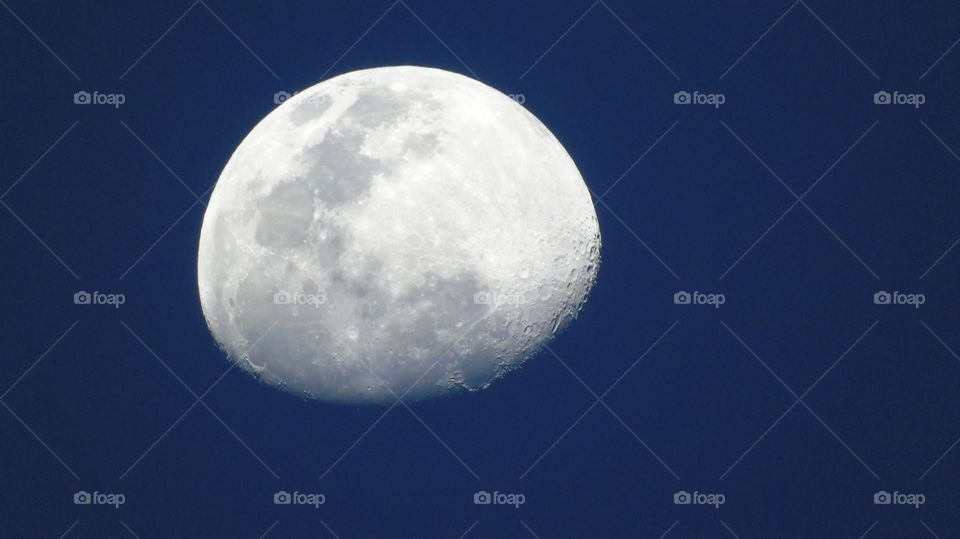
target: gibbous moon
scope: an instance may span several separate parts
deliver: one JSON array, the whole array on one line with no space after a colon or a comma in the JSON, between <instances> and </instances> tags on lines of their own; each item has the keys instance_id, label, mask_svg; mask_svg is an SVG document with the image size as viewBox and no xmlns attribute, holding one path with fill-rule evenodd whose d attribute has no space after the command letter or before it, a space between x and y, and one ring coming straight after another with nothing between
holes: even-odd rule
<instances>
[{"instance_id":1,"label":"gibbous moon","mask_svg":"<svg viewBox=\"0 0 960 539\"><path fill-rule=\"evenodd\" d=\"M398 396L407 401L484 388L520 365L577 316L596 278L601 238L591 197L573 160L547 128L527 110L499 91L460 74L429 68L402 66L355 71L320 83L294 95L266 116L244 139L225 166L206 209L199 243L198 282L203 312L212 335L231 360L266 383L309 398L346 403L393 403Z\"/></svg>"}]
</instances>

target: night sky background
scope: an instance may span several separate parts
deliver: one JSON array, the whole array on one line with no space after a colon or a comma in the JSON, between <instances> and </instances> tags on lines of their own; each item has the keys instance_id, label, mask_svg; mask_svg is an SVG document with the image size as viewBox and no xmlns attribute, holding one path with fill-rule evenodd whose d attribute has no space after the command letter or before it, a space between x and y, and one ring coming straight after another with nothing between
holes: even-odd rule
<instances>
[{"instance_id":1,"label":"night sky background","mask_svg":"<svg viewBox=\"0 0 960 539\"><path fill-rule=\"evenodd\" d=\"M589 2L272 1L50 2L3 0L0 18L0 404L0 537L331 537L348 538L569 537L691 538L960 537L960 312L960 211L960 46L960 5L955 2ZM526 366L484 392L392 408L335 406L290 396L230 367L205 327L196 288L196 255L204 202L231 153L253 126L276 106L273 97L355 69L398 64L431 66L466 74L522 99L567 148L594 194L603 240L599 280L580 318ZM325 494L320 508L272 503L280 490ZM73 504L76 491L124 494L120 508ZM723 306L675 305L673 295L681 291L725 294ZM524 494L522 507L473 504L479 490ZM123 306L74 305L77 291L125 294ZM924 494L922 507L873 504L877 491ZM873 304L875 292L924 293L923 306ZM674 504L678 491L724 494L721 507ZM722 107L674 104L677 91L725 95ZM74 104L77 91L125 95L122 106ZM924 95L922 106L874 104L878 91Z\"/></svg>"}]
</instances>

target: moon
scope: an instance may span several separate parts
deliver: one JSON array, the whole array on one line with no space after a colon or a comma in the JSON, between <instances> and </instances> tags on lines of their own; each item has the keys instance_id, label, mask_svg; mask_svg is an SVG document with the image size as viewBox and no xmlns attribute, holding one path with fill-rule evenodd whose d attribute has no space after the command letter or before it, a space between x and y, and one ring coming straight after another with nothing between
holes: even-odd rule
<instances>
[{"instance_id":1,"label":"moon","mask_svg":"<svg viewBox=\"0 0 960 539\"><path fill-rule=\"evenodd\" d=\"M199 297L209 330L229 359L265 383L305 397L330 402L370 404L405 402L482 389L519 367L578 315L597 276L601 235L590 193L570 155L535 116L508 96L469 77L433 68L398 66L354 71L319 83L287 99L254 127L229 159L213 191L203 219L198 252Z\"/></svg>"}]
</instances>

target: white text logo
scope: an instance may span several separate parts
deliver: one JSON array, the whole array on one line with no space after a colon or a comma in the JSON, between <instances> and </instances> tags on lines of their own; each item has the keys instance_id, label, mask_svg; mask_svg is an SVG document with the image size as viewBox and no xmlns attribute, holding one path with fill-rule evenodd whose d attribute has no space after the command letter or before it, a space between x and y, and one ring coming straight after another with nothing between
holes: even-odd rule
<instances>
[{"instance_id":1,"label":"white text logo","mask_svg":"<svg viewBox=\"0 0 960 539\"><path fill-rule=\"evenodd\" d=\"M286 491L278 491L273 495L274 504L279 505L308 505L317 508L325 503L325 495L321 493L303 493L296 491L291 493Z\"/></svg>"},{"instance_id":2,"label":"white text logo","mask_svg":"<svg viewBox=\"0 0 960 539\"><path fill-rule=\"evenodd\" d=\"M525 503L525 495L518 493L502 493L495 491L492 493L485 491L479 491L473 494L474 505L511 505L517 508Z\"/></svg>"},{"instance_id":3,"label":"white text logo","mask_svg":"<svg viewBox=\"0 0 960 539\"><path fill-rule=\"evenodd\" d=\"M910 305L917 309L925 303L925 295L921 293L902 293L898 291L891 292L883 291L879 291L874 294L873 298L875 305Z\"/></svg>"},{"instance_id":4,"label":"white text logo","mask_svg":"<svg viewBox=\"0 0 960 539\"><path fill-rule=\"evenodd\" d=\"M74 505L109 505L117 508L125 503L125 495L118 493L102 493L95 491L91 493L86 491L79 491L73 494Z\"/></svg>"},{"instance_id":5,"label":"white text logo","mask_svg":"<svg viewBox=\"0 0 960 539\"><path fill-rule=\"evenodd\" d=\"M910 505L916 508L924 504L926 499L924 494L918 493L902 493L895 491L892 493L885 491L878 491L873 495L874 504L879 505Z\"/></svg>"},{"instance_id":6,"label":"white text logo","mask_svg":"<svg viewBox=\"0 0 960 539\"><path fill-rule=\"evenodd\" d=\"M703 493L696 491L692 493L685 491L679 491L673 494L674 505L710 505L717 508L725 503L725 495L720 493Z\"/></svg>"},{"instance_id":7,"label":"white text logo","mask_svg":"<svg viewBox=\"0 0 960 539\"><path fill-rule=\"evenodd\" d=\"M95 91L92 93L81 90L73 94L73 100L75 104L82 105L96 104L97 105L111 105L116 108L125 103L125 94L105 94Z\"/></svg>"},{"instance_id":8,"label":"white text logo","mask_svg":"<svg viewBox=\"0 0 960 539\"><path fill-rule=\"evenodd\" d=\"M681 305L711 305L717 308L725 303L725 295L721 293L714 293L708 294L695 291L691 293L686 291L679 291L674 294L673 299L674 304Z\"/></svg>"},{"instance_id":9,"label":"white text logo","mask_svg":"<svg viewBox=\"0 0 960 539\"><path fill-rule=\"evenodd\" d=\"M902 93L898 91L889 92L882 90L874 93L873 100L874 104L881 105L888 105L892 104L899 105L910 105L916 108L924 104L926 100L925 95L921 93L913 94Z\"/></svg>"},{"instance_id":10,"label":"white text logo","mask_svg":"<svg viewBox=\"0 0 960 539\"><path fill-rule=\"evenodd\" d=\"M80 291L73 295L74 304L81 305L111 305L116 308L125 303L125 295L119 293L111 294L103 293L96 291L92 292Z\"/></svg>"},{"instance_id":11,"label":"white text logo","mask_svg":"<svg viewBox=\"0 0 960 539\"><path fill-rule=\"evenodd\" d=\"M674 93L673 98L674 103L680 105L709 105L718 108L725 103L726 99L724 93L702 93L698 91L689 92L682 90Z\"/></svg>"}]
</instances>

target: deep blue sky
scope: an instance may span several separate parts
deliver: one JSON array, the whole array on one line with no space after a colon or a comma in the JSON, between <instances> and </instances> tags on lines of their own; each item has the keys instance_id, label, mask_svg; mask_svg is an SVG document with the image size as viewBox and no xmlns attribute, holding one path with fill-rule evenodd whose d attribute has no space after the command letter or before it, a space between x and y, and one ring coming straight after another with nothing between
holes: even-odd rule
<instances>
[{"instance_id":1,"label":"deep blue sky","mask_svg":"<svg viewBox=\"0 0 960 539\"><path fill-rule=\"evenodd\" d=\"M960 182L960 46L960 6L953 2L666 2L646 6L625 2L397 2L379 2L75 2L47 3L7 0L0 12L0 201L0 293L5 307L0 313L0 537L189 537L425 537L638 537L703 538L942 537L960 536L960 446L960 357L958 262ZM563 141L596 196L603 241L599 282L579 320L547 351L486 392L394 409L356 443L385 410L306 402L258 383L228 366L205 327L196 291L196 253L203 208L199 202L247 131L274 107L273 93L301 89L346 70L414 63L457 71L516 95ZM318 509L272 504L274 491L325 493L327 503ZM473 493L481 489L526 495L522 508L473 505ZM120 309L72 303L78 290L126 294ZM79 490L125 494L120 509L73 504ZM875 491L925 494L922 508L873 504ZM725 294L721 308L672 303L677 290ZM74 105L73 94L81 90L126 96L122 107ZM679 90L724 94L721 108L673 104ZM673 504L675 491L724 494L721 508ZM924 306L874 305L879 290L923 293ZM874 105L875 91L924 95L922 106Z\"/></svg>"}]
</instances>

